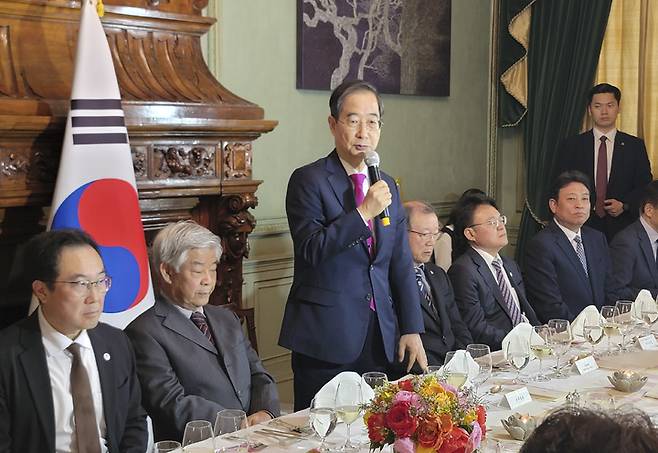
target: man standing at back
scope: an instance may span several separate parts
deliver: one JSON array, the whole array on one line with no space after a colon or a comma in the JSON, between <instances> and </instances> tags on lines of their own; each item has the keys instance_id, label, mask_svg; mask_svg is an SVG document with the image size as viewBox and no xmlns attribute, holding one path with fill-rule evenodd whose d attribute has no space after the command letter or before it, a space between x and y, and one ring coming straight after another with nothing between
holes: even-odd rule
<instances>
[{"instance_id":1,"label":"man standing at back","mask_svg":"<svg viewBox=\"0 0 658 453\"><path fill-rule=\"evenodd\" d=\"M593 129L579 135L568 138L562 143L559 150L556 175L568 170L577 170L588 176L595 184L595 198L592 207L593 211L588 221L588 225L604 233L609 243L615 234L638 218L640 191L653 179L644 141L636 137L617 130L616 121L620 109L621 91L616 87L605 82L592 88L589 93L587 110L594 124Z\"/></svg>"},{"instance_id":2,"label":"man standing at back","mask_svg":"<svg viewBox=\"0 0 658 453\"><path fill-rule=\"evenodd\" d=\"M335 89L330 98L329 127L335 142L335 150L325 157L294 171L289 182L286 203L287 214L294 246L295 262L294 278L284 315L279 342L281 346L292 350L292 365L294 376L295 410L307 407L315 394L324 384L343 371L385 371L391 361L403 360L406 352L408 370L417 359L421 368L426 368L426 358L419 335L424 329L407 237L405 216L395 182L385 173L379 182L370 181L364 160L365 153L376 149L379 140L383 107L377 90L369 83L359 80L344 83ZM391 224L385 227L377 216L388 206Z\"/></svg>"}]
</instances>

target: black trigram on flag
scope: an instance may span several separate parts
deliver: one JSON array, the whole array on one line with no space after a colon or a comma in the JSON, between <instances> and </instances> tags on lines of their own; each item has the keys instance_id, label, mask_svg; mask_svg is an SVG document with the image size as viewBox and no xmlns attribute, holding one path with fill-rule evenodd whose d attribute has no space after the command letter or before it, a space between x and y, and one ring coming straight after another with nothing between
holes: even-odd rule
<instances>
[{"instance_id":1,"label":"black trigram on flag","mask_svg":"<svg viewBox=\"0 0 658 453\"><path fill-rule=\"evenodd\" d=\"M74 145L117 144L128 144L128 138L120 99L73 99L71 103L72 136Z\"/></svg>"}]
</instances>

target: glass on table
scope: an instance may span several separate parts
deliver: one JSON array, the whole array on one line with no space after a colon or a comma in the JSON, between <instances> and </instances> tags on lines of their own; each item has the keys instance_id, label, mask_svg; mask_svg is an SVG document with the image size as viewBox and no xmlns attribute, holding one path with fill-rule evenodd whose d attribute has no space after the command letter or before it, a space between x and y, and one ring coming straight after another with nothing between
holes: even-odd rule
<instances>
[{"instance_id":1,"label":"glass on table","mask_svg":"<svg viewBox=\"0 0 658 453\"><path fill-rule=\"evenodd\" d=\"M187 423L185 427L182 445L184 453L215 453L214 443L213 429L210 422L205 420L195 420Z\"/></svg>"},{"instance_id":2,"label":"glass on table","mask_svg":"<svg viewBox=\"0 0 658 453\"><path fill-rule=\"evenodd\" d=\"M596 356L595 351L595 345L599 344L603 337L604 336L603 329L598 319L597 320L585 319L583 326L583 337L589 342L590 346L590 354L594 357Z\"/></svg>"},{"instance_id":3,"label":"glass on table","mask_svg":"<svg viewBox=\"0 0 658 453\"><path fill-rule=\"evenodd\" d=\"M512 384L517 384L526 382L520 378L521 371L527 366L530 360L530 340L528 337L527 341L521 340L521 343L517 342L509 341L506 348L505 353L508 364L515 370L518 372L512 381Z\"/></svg>"},{"instance_id":4,"label":"glass on table","mask_svg":"<svg viewBox=\"0 0 658 453\"><path fill-rule=\"evenodd\" d=\"M543 360L551 355L552 349L549 342L550 330L547 325L540 325L538 326L533 326L530 336L530 348L532 352L539 360L539 370L532 378L533 381L547 381L551 379L545 374L543 367Z\"/></svg>"},{"instance_id":5,"label":"glass on table","mask_svg":"<svg viewBox=\"0 0 658 453\"><path fill-rule=\"evenodd\" d=\"M618 309L614 306L605 305L607 306L602 306L600 311L601 317L601 324L603 331L607 338L607 355L613 355L612 344L611 337L618 332L618 326L616 320L619 314Z\"/></svg>"},{"instance_id":6,"label":"glass on table","mask_svg":"<svg viewBox=\"0 0 658 453\"><path fill-rule=\"evenodd\" d=\"M658 303L653 300L642 300L640 310L641 320L646 327L646 335L650 335L652 332L652 328L654 324L658 321Z\"/></svg>"},{"instance_id":7,"label":"glass on table","mask_svg":"<svg viewBox=\"0 0 658 453\"><path fill-rule=\"evenodd\" d=\"M468 363L467 356L463 351L458 354L457 351L450 351L446 353L444 360L442 379L448 384L458 389L462 387L466 382L468 378Z\"/></svg>"},{"instance_id":8,"label":"glass on table","mask_svg":"<svg viewBox=\"0 0 658 453\"><path fill-rule=\"evenodd\" d=\"M325 444L326 437L328 437L335 429L337 421L337 415L334 408L322 403L319 399L314 398L311 402L309 409L309 425L313 431L321 440L318 450L321 452L329 451Z\"/></svg>"},{"instance_id":9,"label":"glass on table","mask_svg":"<svg viewBox=\"0 0 658 453\"><path fill-rule=\"evenodd\" d=\"M469 344L465 350L478 365L478 373L473 377L472 381L475 388L475 394L477 395L479 387L491 377L492 369L492 360L490 348L487 344Z\"/></svg>"},{"instance_id":10,"label":"glass on table","mask_svg":"<svg viewBox=\"0 0 658 453\"><path fill-rule=\"evenodd\" d=\"M573 338L569 321L564 319L552 319L548 321L549 333L550 331L549 342L553 353L556 357L556 370L553 376L560 379L568 376L563 370L564 367L560 367L560 358L566 354L570 349Z\"/></svg>"},{"instance_id":11,"label":"glass on table","mask_svg":"<svg viewBox=\"0 0 658 453\"><path fill-rule=\"evenodd\" d=\"M618 312L615 320L620 332L622 336L621 351L625 353L628 349L626 345L626 338L634 327L634 320L632 315L633 305L632 301L620 300L616 302L615 307Z\"/></svg>"},{"instance_id":12,"label":"glass on table","mask_svg":"<svg viewBox=\"0 0 658 453\"><path fill-rule=\"evenodd\" d=\"M353 422L358 419L361 412L362 404L362 390L360 382L344 379L338 384L335 396L334 405L334 409L338 419L346 424L347 430L346 443L341 447L340 451L358 451L360 445L352 443L350 430Z\"/></svg>"},{"instance_id":13,"label":"glass on table","mask_svg":"<svg viewBox=\"0 0 658 453\"><path fill-rule=\"evenodd\" d=\"M182 452L182 448L181 443L177 441L172 441L166 440L164 441L160 441L155 443L153 447L153 453L175 453Z\"/></svg>"},{"instance_id":14,"label":"glass on table","mask_svg":"<svg viewBox=\"0 0 658 453\"><path fill-rule=\"evenodd\" d=\"M364 382L368 384L373 390L384 385L389 382L386 373L380 372L367 372L362 375Z\"/></svg>"}]
</instances>

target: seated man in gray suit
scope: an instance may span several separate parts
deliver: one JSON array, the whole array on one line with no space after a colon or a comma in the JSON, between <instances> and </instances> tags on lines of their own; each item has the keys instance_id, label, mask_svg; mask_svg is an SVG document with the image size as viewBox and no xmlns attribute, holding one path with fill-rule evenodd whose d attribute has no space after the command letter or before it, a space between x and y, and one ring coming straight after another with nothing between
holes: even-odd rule
<instances>
[{"instance_id":1,"label":"seated man in gray suit","mask_svg":"<svg viewBox=\"0 0 658 453\"><path fill-rule=\"evenodd\" d=\"M650 182L643 191L641 201L640 218L617 234L610 245L610 253L612 261L612 290L608 295L608 301L612 303L617 299L634 300L641 289L648 289L654 298L658 295L658 265L656 257L656 252L658 245L658 180Z\"/></svg>"},{"instance_id":2,"label":"seated man in gray suit","mask_svg":"<svg viewBox=\"0 0 658 453\"><path fill-rule=\"evenodd\" d=\"M247 413L250 424L263 422L279 415L279 404L275 381L266 371L256 353L244 335L238 318L228 307L208 305L210 295L215 288L217 267L222 251L219 237L203 227L191 221L168 224L155 238L151 252L152 268L156 290L156 303L125 328L133 343L137 360L137 370L143 393L143 403L153 422L155 440L170 439L181 440L186 423L192 420L207 420L214 423L217 412L223 409L242 409Z\"/></svg>"},{"instance_id":3,"label":"seated man in gray suit","mask_svg":"<svg viewBox=\"0 0 658 453\"><path fill-rule=\"evenodd\" d=\"M518 266L513 260L499 255L499 251L508 244L506 229L507 218L500 214L493 199L478 194L465 199L456 217L455 232L468 242L461 256L454 261L448 272L454 290L456 302L463 319L468 327L475 342L487 344L494 350L500 349L502 339L515 326L521 322L526 321L534 325L539 323L535 313L527 300L520 270Z\"/></svg>"},{"instance_id":4,"label":"seated man in gray suit","mask_svg":"<svg viewBox=\"0 0 658 453\"><path fill-rule=\"evenodd\" d=\"M431 261L432 255L437 238L440 233L438 219L433 207L422 201L410 201L403 204L407 214L407 222L409 230L409 243L413 258L424 323L425 332L420 334L421 338L428 360L428 365L442 365L447 352L459 349L465 349L468 344L473 343L470 333L460 314L455 302L453 290L445 271Z\"/></svg>"}]
</instances>

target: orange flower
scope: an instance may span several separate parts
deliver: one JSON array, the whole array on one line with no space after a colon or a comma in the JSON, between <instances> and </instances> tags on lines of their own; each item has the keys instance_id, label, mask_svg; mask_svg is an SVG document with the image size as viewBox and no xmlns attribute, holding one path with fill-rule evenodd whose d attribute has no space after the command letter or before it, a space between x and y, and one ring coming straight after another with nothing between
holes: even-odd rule
<instances>
[{"instance_id":1,"label":"orange flower","mask_svg":"<svg viewBox=\"0 0 658 453\"><path fill-rule=\"evenodd\" d=\"M484 438L486 434L486 410L483 405L479 405L476 410L477 414L477 421L480 426L482 433L482 437Z\"/></svg>"},{"instance_id":2,"label":"orange flower","mask_svg":"<svg viewBox=\"0 0 658 453\"><path fill-rule=\"evenodd\" d=\"M447 413L446 413L439 415L441 430L444 435L448 433L452 430L453 426L451 415Z\"/></svg>"},{"instance_id":3,"label":"orange flower","mask_svg":"<svg viewBox=\"0 0 658 453\"><path fill-rule=\"evenodd\" d=\"M429 417L421 420L417 429L416 434L419 445L426 448L436 448L440 447L442 440L441 420L437 417Z\"/></svg>"},{"instance_id":4,"label":"orange flower","mask_svg":"<svg viewBox=\"0 0 658 453\"><path fill-rule=\"evenodd\" d=\"M469 434L463 429L455 426L446 436L443 443L438 451L440 453L464 453L467 444L469 439Z\"/></svg>"}]
</instances>

